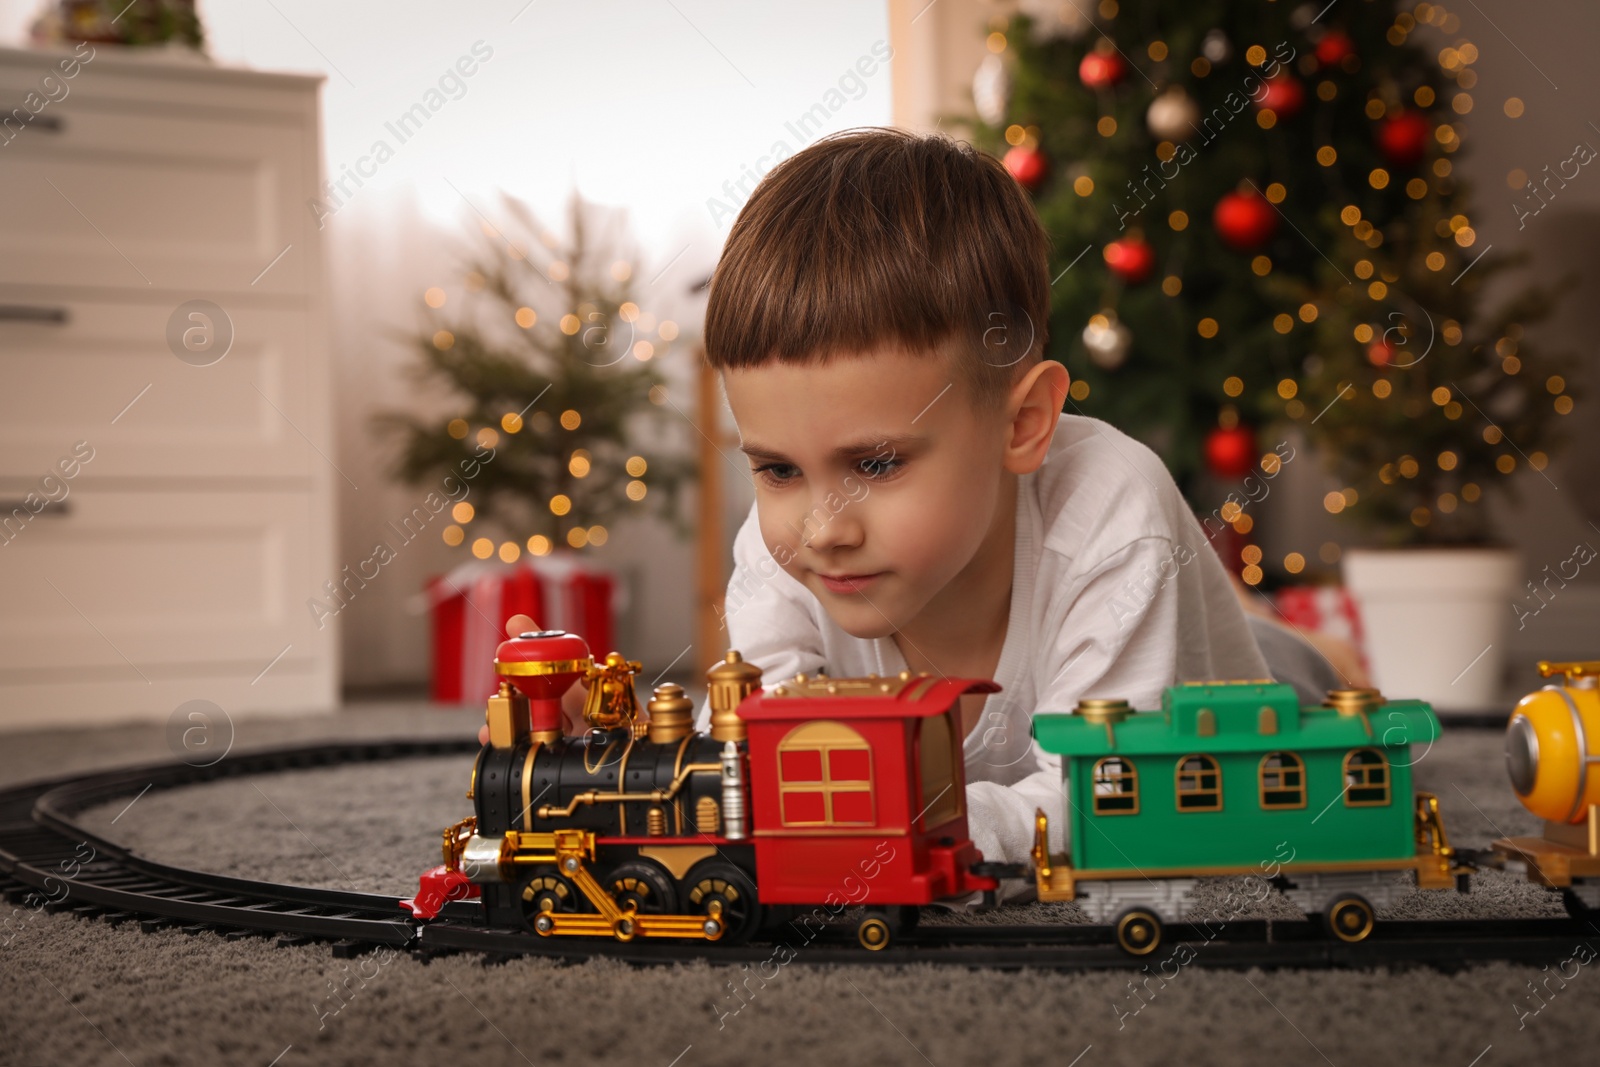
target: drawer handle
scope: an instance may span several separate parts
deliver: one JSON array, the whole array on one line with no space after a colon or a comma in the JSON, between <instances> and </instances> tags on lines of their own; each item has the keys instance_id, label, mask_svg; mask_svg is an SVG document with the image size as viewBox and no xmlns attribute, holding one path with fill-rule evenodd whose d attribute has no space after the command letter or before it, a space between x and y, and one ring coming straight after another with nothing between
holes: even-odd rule
<instances>
[{"instance_id":1,"label":"drawer handle","mask_svg":"<svg viewBox=\"0 0 1600 1067\"><path fill-rule=\"evenodd\" d=\"M70 319L68 309L61 307L18 305L0 305L0 321L38 322L65 325Z\"/></svg>"},{"instance_id":2,"label":"drawer handle","mask_svg":"<svg viewBox=\"0 0 1600 1067\"><path fill-rule=\"evenodd\" d=\"M8 500L0 500L0 522L13 517L15 511L20 510L32 518L52 517L57 518L67 518L71 509L71 501L65 498L34 513L28 506L24 497Z\"/></svg>"}]
</instances>

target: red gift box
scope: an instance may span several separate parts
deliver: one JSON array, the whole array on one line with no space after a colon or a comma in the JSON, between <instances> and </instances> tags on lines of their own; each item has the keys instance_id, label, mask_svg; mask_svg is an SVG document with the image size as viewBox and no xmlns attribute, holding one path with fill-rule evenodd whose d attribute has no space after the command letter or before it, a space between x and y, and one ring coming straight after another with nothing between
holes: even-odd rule
<instances>
[{"instance_id":1,"label":"red gift box","mask_svg":"<svg viewBox=\"0 0 1600 1067\"><path fill-rule=\"evenodd\" d=\"M614 649L614 624L621 587L613 573L589 567L579 560L557 556L529 556L514 564L472 560L426 583L433 628L433 663L431 699L443 703L476 703L493 694L497 685L494 667L495 650L506 637L505 623L515 614L527 614L542 629L562 629L580 635L598 658Z\"/></svg>"},{"instance_id":2,"label":"red gift box","mask_svg":"<svg viewBox=\"0 0 1600 1067\"><path fill-rule=\"evenodd\" d=\"M1275 601L1281 616L1294 626L1306 631L1319 632L1345 640L1354 646L1360 655L1364 667L1371 667L1365 651L1363 630L1358 605L1347 589L1341 586L1319 586L1303 585L1284 587L1276 592Z\"/></svg>"}]
</instances>

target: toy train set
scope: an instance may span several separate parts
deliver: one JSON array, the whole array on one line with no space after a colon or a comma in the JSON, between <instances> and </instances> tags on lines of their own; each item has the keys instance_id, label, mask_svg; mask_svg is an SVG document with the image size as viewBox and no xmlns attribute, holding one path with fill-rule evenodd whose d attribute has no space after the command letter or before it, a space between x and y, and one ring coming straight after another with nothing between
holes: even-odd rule
<instances>
[{"instance_id":1,"label":"toy train set","mask_svg":"<svg viewBox=\"0 0 1600 1067\"><path fill-rule=\"evenodd\" d=\"M1412 745L1434 741L1441 724L1422 700L1386 700L1374 689L1333 690L1322 706L1303 705L1289 686L1269 680L1189 682L1166 689L1160 710L1134 711L1124 700L1082 700L1073 712L1036 714L1033 735L1043 750L1062 757L1062 811L1038 813L1031 865L986 862L968 837L958 698L999 690L993 681L911 675L852 678L798 675L765 691L759 670L732 651L708 672L709 731L694 730L692 703L675 683L657 686L642 716L631 681L641 665L613 652L597 663L580 637L563 631L536 631L503 642L495 655L500 688L487 702L488 739L473 764L469 791L476 813L443 832L443 863L423 874L417 895L401 904L418 920L434 920L448 902L477 899L486 926L553 937L664 938L738 944L805 907L861 904L854 933L861 946L876 951L913 932L922 906L982 898L992 906L1001 878L1029 878L1041 901L1077 900L1092 922L1110 925L1117 945L1135 957L1153 952L1200 878L1255 874L1344 943L1368 938L1378 909L1412 889L1469 891L1471 875L1484 866L1505 867L1561 894L1574 915L1600 906L1600 775L1587 772L1600 758L1600 663L1540 663L1542 677L1563 676L1519 702L1507 730L1506 759L1512 787L1527 809L1547 820L1544 837L1503 839L1471 856L1450 847L1436 797L1412 790ZM560 698L580 676L589 683L582 734L565 733ZM1050 826L1058 820L1066 848L1050 852Z\"/></svg>"}]
</instances>

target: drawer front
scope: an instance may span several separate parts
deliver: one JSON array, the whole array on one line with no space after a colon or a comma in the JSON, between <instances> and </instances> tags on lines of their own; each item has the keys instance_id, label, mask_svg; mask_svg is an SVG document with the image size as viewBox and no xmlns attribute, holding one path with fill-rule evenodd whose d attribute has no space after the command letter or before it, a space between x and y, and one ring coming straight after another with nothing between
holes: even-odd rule
<instances>
[{"instance_id":1,"label":"drawer front","mask_svg":"<svg viewBox=\"0 0 1600 1067\"><path fill-rule=\"evenodd\" d=\"M0 522L0 666L0 703L8 686L81 681L120 682L139 687L186 674L227 674L248 682L282 651L290 674L333 658L338 628L325 616L319 629L305 601L329 577L313 570L329 566L321 547L327 517L319 513L309 493L139 493L77 488L27 521L8 511Z\"/></svg>"},{"instance_id":2,"label":"drawer front","mask_svg":"<svg viewBox=\"0 0 1600 1067\"><path fill-rule=\"evenodd\" d=\"M94 457L80 471L84 477L336 477L328 461L334 458L322 387L312 387L308 312L234 305L221 294L216 299L232 328L232 345L219 361L198 367L175 356L166 336L178 304L116 304L15 297L0 289L0 477L0 497L51 472L77 441L85 440ZM203 327L181 315L192 330Z\"/></svg>"},{"instance_id":3,"label":"drawer front","mask_svg":"<svg viewBox=\"0 0 1600 1067\"><path fill-rule=\"evenodd\" d=\"M257 116L224 117L168 114L146 107L136 109L78 92L46 107L0 149L0 283L289 294L305 292L318 276L316 228L306 201L314 194L316 149L311 130Z\"/></svg>"}]
</instances>

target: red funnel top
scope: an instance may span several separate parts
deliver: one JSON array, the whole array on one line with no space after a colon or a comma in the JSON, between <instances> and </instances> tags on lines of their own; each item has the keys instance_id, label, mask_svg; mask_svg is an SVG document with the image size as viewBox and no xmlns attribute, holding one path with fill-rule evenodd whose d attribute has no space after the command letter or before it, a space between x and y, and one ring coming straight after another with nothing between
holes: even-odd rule
<instances>
[{"instance_id":1,"label":"red funnel top","mask_svg":"<svg viewBox=\"0 0 1600 1067\"><path fill-rule=\"evenodd\" d=\"M586 641L577 635L561 630L527 631L503 642L497 648L495 665L496 673L520 689L530 699L530 712L533 730L561 730L563 721L560 697L594 664Z\"/></svg>"}]
</instances>

